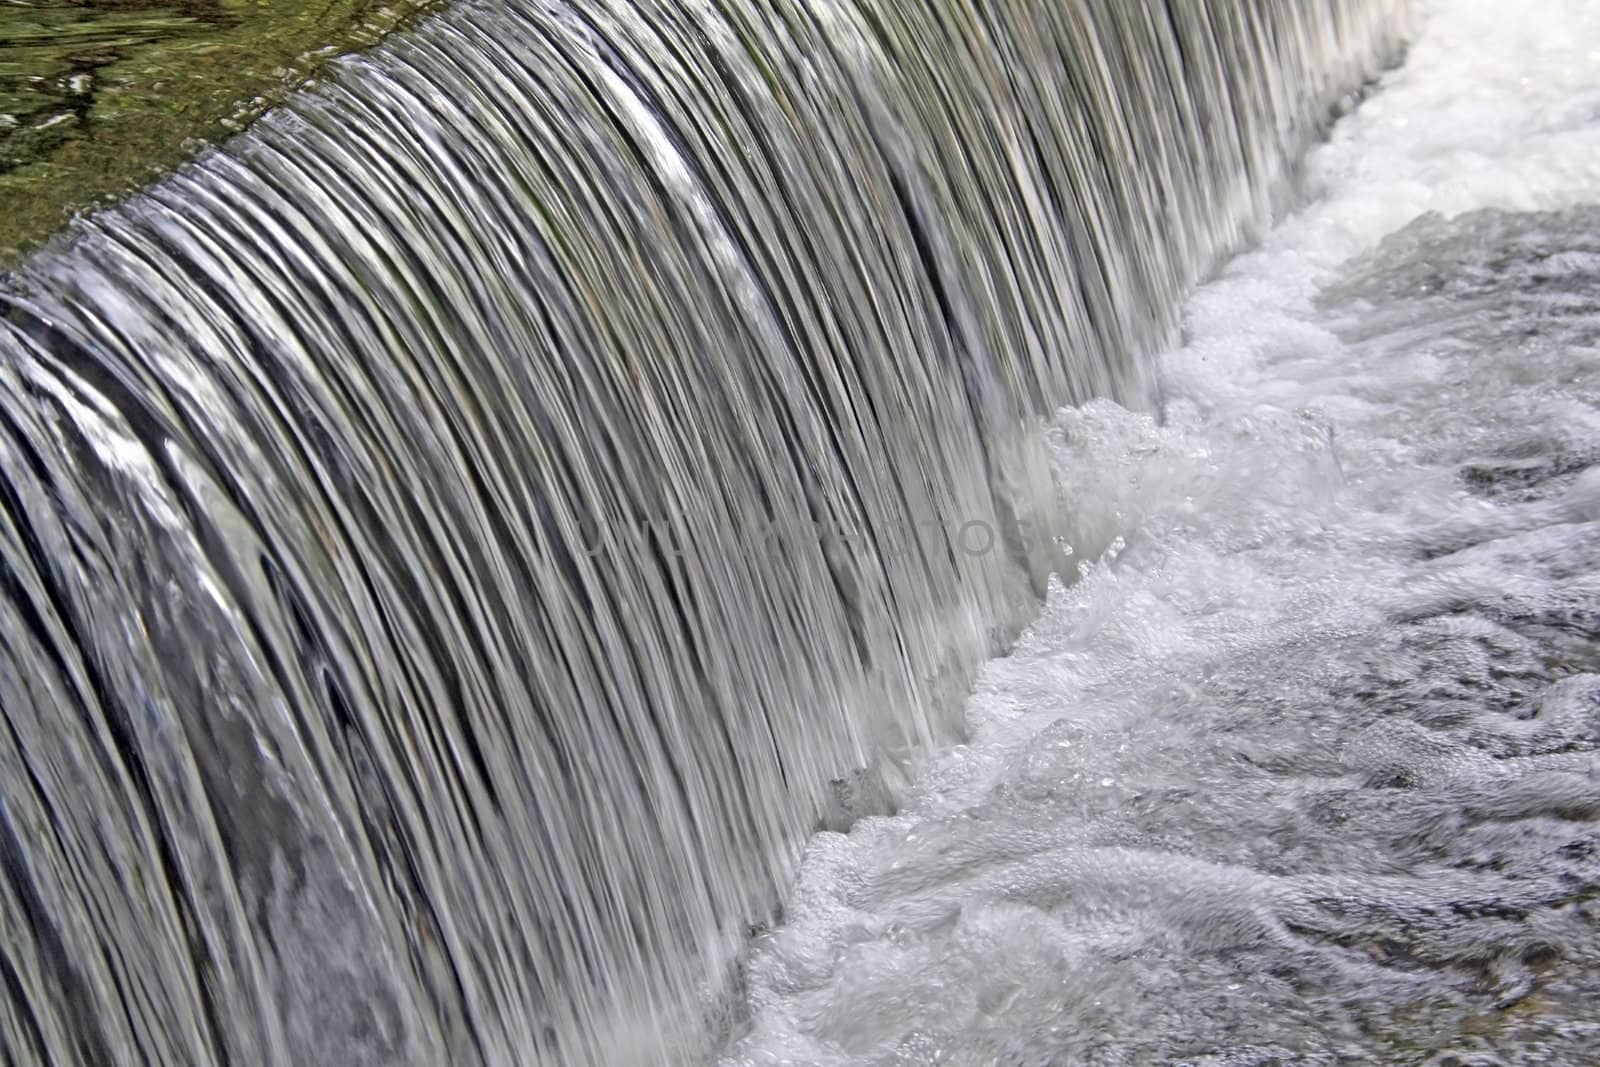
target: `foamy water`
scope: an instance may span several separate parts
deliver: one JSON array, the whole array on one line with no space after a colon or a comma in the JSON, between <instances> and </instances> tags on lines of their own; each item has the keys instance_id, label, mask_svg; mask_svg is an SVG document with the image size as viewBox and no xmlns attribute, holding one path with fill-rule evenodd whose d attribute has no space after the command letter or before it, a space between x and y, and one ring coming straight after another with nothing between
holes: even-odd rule
<instances>
[{"instance_id":1,"label":"foamy water","mask_svg":"<svg viewBox=\"0 0 1600 1067\"><path fill-rule=\"evenodd\" d=\"M750 1024L728 1056L736 1064L1585 1063L1600 1049L1600 758L1600 6L1586 0L1464 1L1435 5L1406 63L1343 120L1306 165L1306 205L1192 298L1183 345L1161 361L1165 402L1159 420L1103 402L1060 414L1050 432L1079 575L1055 587L1041 618L1010 655L985 666L967 710L971 739L923 769L900 813L814 838L780 926L754 941L745 964Z\"/></svg>"}]
</instances>

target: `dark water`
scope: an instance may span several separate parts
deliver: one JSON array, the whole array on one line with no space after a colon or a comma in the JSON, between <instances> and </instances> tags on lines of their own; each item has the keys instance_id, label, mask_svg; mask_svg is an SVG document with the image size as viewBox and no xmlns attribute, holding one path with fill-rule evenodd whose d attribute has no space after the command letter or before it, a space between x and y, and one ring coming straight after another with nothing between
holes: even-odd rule
<instances>
[{"instance_id":1,"label":"dark water","mask_svg":"<svg viewBox=\"0 0 1600 1067\"><path fill-rule=\"evenodd\" d=\"M464 3L364 58L124 207L84 223L6 278L0 296L0 702L0 924L4 924L0 1048L20 1062L235 1063L656 1062L692 1056L712 1039L733 949L774 907L806 830L878 804L905 753L960 732L957 700L972 667L1031 614L1059 557L1051 470L1024 429L1055 406L1102 394L1144 405L1153 387L1140 355L1170 333L1177 299L1218 253L1263 220L1293 152L1394 47L1398 1L966 2L676 3Z\"/></svg>"}]
</instances>

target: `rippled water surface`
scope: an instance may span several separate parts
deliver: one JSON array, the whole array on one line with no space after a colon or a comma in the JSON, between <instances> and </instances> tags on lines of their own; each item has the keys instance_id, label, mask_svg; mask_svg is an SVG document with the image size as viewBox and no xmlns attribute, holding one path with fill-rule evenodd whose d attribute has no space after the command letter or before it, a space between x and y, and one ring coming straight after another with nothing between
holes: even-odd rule
<instances>
[{"instance_id":1,"label":"rippled water surface","mask_svg":"<svg viewBox=\"0 0 1600 1067\"><path fill-rule=\"evenodd\" d=\"M1010 656L988 663L968 707L971 740L926 767L901 813L814 838L783 922L747 953L748 1027L731 1045L728 1062L761 1064L1586 1063L1600 1043L1600 466L1600 10L1581 0L1534 2L1510 25L1496 2L1439 3L1407 63L1339 126L1305 170L1306 205L1193 297L1183 345L1161 363L1165 400L1159 420L1102 401L1059 413L1051 432L1061 504L1079 567Z\"/></svg>"}]
</instances>

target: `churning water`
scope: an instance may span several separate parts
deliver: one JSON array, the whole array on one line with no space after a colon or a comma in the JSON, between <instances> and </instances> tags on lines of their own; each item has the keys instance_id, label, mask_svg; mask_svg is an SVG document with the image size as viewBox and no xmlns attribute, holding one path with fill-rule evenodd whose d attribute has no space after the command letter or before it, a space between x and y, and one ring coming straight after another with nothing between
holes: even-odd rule
<instances>
[{"instance_id":1,"label":"churning water","mask_svg":"<svg viewBox=\"0 0 1600 1067\"><path fill-rule=\"evenodd\" d=\"M1181 294L1265 218L1294 157L1341 98L1395 53L1404 0L468 0L370 55L354 57L242 138L70 232L0 282L0 1051L8 1062L179 1064L658 1062L703 1053L721 1009L731 1055L866 1058L947 1032L980 1060L999 1023L1071 1035L1176 1032L1152 1016L1106 1014L1157 980L1219 1027L1255 991L1208 981L1229 947L1308 945L1302 927L1366 937L1360 915L1334 920L1323 901L1358 876L1351 899L1417 907L1499 884L1473 867L1414 887L1398 872L1391 796L1407 798L1411 848L1490 849L1428 819L1461 790L1529 819L1552 790L1583 801L1582 757L1557 751L1581 720L1582 686L1556 686L1544 718L1510 718L1551 675L1532 625L1561 630L1552 598L1584 560L1543 540L1584 500L1581 393L1549 384L1576 359L1544 334L1541 370L1470 353L1514 341L1519 312L1465 261L1488 231L1519 271L1557 271L1533 301L1581 300L1582 250L1546 268L1541 235L1582 228L1560 216L1426 224L1370 264L1326 315L1356 315L1360 341L1222 306L1204 344L1295 362L1299 336L1355 381L1306 419L1290 413L1311 375L1260 386L1220 354L1204 372L1173 360L1166 426L1093 404L1058 425L1054 465L1029 419L1100 396L1147 411L1158 386L1146 356L1170 336ZM884 806L907 752L960 737L960 695L977 661L1002 649L1066 564L1061 535L1086 559L1126 537L987 680L973 710L975 771L934 770L907 816L818 842L788 927L732 969L749 926L769 919L809 832ZM1474 358L1519 381L1518 407L1492 404L1488 376L1460 384L1454 437L1421 398ZM1418 409L1359 395L1391 388L1383 361L1427 315L1438 345L1408 362ZM1406 793L1382 792L1383 768L1410 751L1433 751ZM1513 607L1488 609L1503 556L1526 572ZM1358 762L1340 773L1335 740L1379 719ZM1469 288L1422 297L1404 280L1431 268ZM1471 451L1481 480L1455 493L1444 466ZM1395 219L1428 198L1425 182L1371 213ZM866 889L835 927L825 905L855 879ZM1302 276L1255 269L1264 301ZM1337 688L1362 655L1372 694ZM1389 472L1414 453L1428 494ZM1334 417L1354 419L1354 449L1327 439ZM1435 646L1462 664L1436 676L1422 668ZM1448 923L1420 960L1456 952ZM1430 704L1432 677L1464 694Z\"/></svg>"},{"instance_id":2,"label":"churning water","mask_svg":"<svg viewBox=\"0 0 1600 1067\"><path fill-rule=\"evenodd\" d=\"M1101 400L1061 413L1051 433L1069 540L1084 563L1081 581L1053 586L1045 612L1009 656L984 666L967 712L973 735L919 775L900 814L813 839L782 926L755 941L746 964L750 1025L729 1056L742 1064L1584 1064L1600 1056L1600 430L1600 8L1586 0L1555 0L1522 6L1514 23L1494 0L1440 3L1406 61L1307 161L1309 203L1199 291L1186 310L1184 344L1160 360L1161 420Z\"/></svg>"}]
</instances>

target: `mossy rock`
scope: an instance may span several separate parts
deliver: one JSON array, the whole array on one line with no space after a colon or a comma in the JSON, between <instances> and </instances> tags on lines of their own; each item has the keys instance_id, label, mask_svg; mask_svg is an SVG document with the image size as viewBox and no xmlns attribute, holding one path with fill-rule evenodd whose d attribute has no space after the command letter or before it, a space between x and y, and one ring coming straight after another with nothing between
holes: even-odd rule
<instances>
[{"instance_id":1,"label":"mossy rock","mask_svg":"<svg viewBox=\"0 0 1600 1067\"><path fill-rule=\"evenodd\" d=\"M329 57L368 46L443 0L0 0L0 263L10 261L60 227L76 212L120 198L194 155L201 147L238 131L304 81Z\"/></svg>"}]
</instances>

